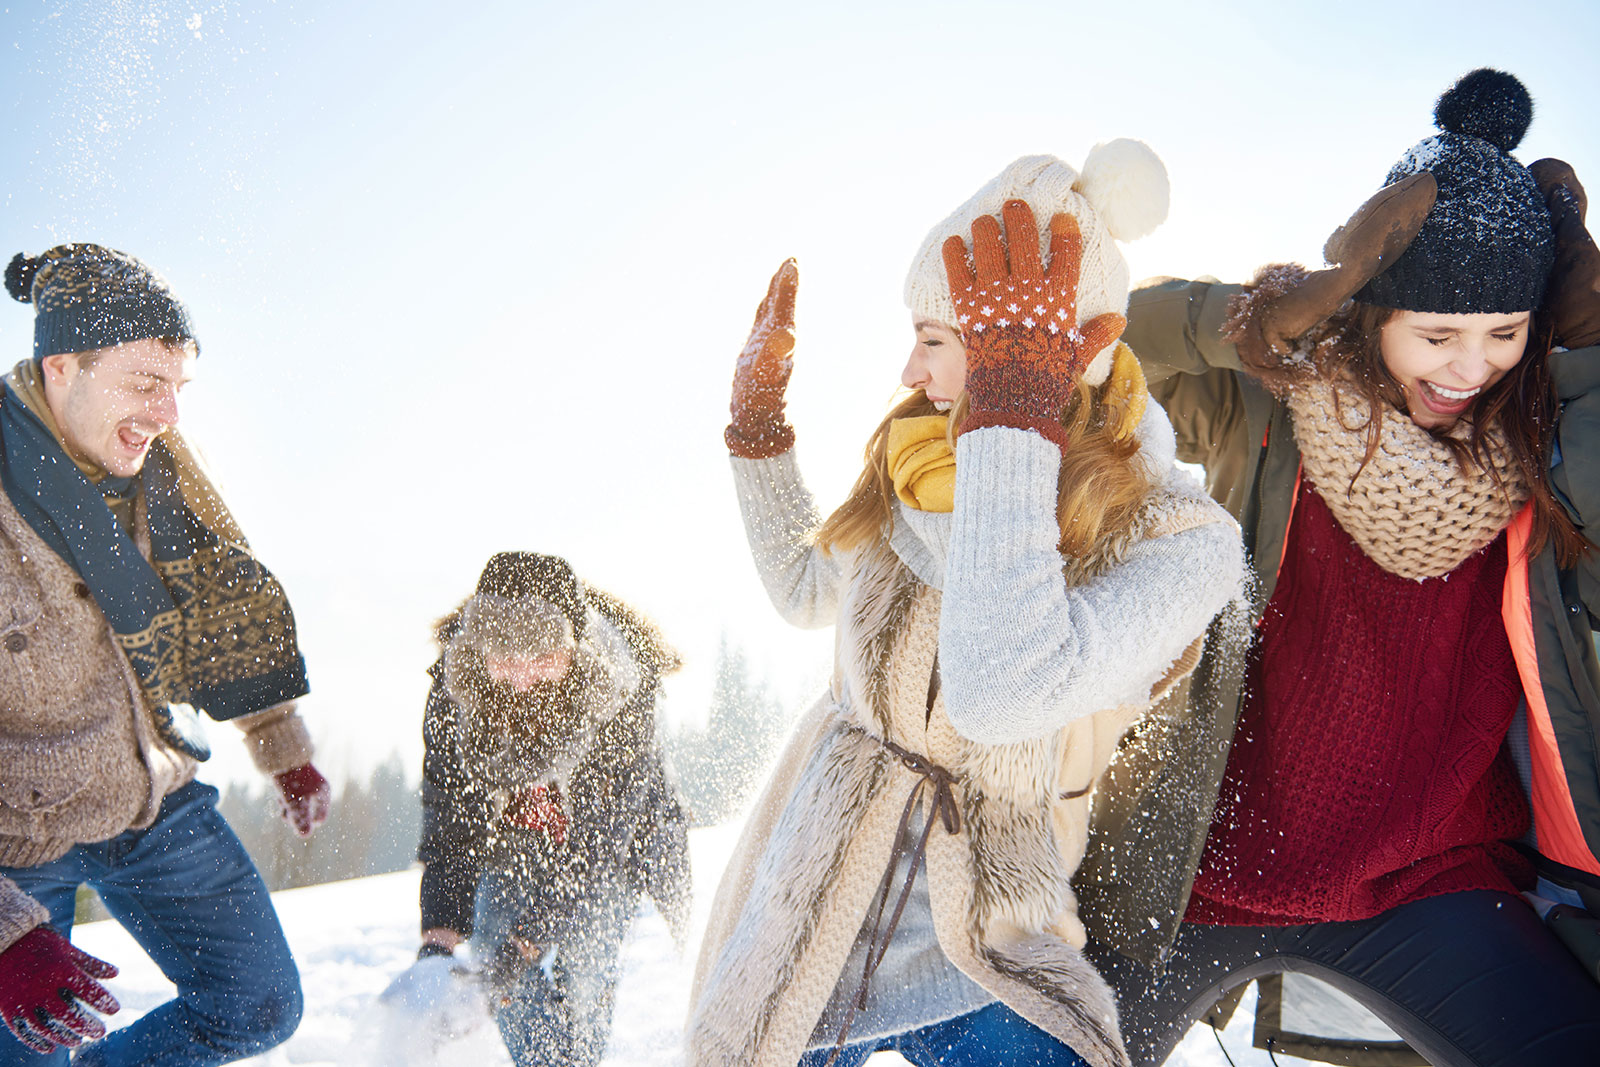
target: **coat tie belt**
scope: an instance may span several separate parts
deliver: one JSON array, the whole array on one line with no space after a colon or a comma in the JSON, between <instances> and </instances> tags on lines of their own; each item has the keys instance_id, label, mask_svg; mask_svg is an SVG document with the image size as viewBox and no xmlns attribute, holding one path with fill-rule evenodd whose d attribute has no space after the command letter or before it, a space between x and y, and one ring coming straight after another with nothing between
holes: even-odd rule
<instances>
[{"instance_id":1,"label":"coat tie belt","mask_svg":"<svg viewBox=\"0 0 1600 1067\"><path fill-rule=\"evenodd\" d=\"M953 789L958 780L953 773L927 758L886 739L875 738L917 776L900 817L894 839L894 846L882 881L872 922L861 982L850 1004L833 1049L824 1067L832 1067L843 1049L856 1012L864 1009L870 979L885 957L925 858L926 848L937 817L948 834L959 834L961 826L960 808ZM907 849L904 843L912 814L925 789L932 787L929 816L916 843ZM902 858L910 856L908 870L895 905L886 925L883 917L893 887L894 873Z\"/></svg>"}]
</instances>

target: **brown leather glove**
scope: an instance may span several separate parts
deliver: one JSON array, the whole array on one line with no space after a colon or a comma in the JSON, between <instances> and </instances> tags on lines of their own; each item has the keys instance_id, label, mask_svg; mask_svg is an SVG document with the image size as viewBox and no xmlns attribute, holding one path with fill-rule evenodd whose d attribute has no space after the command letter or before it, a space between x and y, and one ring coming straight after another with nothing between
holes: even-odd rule
<instances>
[{"instance_id":1,"label":"brown leather glove","mask_svg":"<svg viewBox=\"0 0 1600 1067\"><path fill-rule=\"evenodd\" d=\"M1547 158L1534 162L1529 169L1544 196L1551 215L1556 245L1556 257L1545 299L1545 309L1553 318L1556 344L1572 349L1600 344L1600 250L1585 227L1586 195L1571 166L1559 159Z\"/></svg>"},{"instance_id":2,"label":"brown leather glove","mask_svg":"<svg viewBox=\"0 0 1600 1067\"><path fill-rule=\"evenodd\" d=\"M1291 290L1272 300L1264 309L1251 318L1244 333L1236 339L1242 362L1251 367L1273 366L1293 349L1295 340L1328 317L1400 256L1419 232L1437 196L1437 185L1431 173L1423 172L1383 187L1358 209L1324 244L1324 258L1335 266L1312 272Z\"/></svg>"},{"instance_id":3,"label":"brown leather glove","mask_svg":"<svg viewBox=\"0 0 1600 1067\"><path fill-rule=\"evenodd\" d=\"M751 333L736 363L730 406L732 421L724 432L725 442L732 455L749 459L763 459L782 454L794 446L794 430L784 419L785 393L792 370L791 354L794 348L794 311L798 280L797 264L791 257L782 264L769 283L769 289L756 314Z\"/></svg>"}]
</instances>

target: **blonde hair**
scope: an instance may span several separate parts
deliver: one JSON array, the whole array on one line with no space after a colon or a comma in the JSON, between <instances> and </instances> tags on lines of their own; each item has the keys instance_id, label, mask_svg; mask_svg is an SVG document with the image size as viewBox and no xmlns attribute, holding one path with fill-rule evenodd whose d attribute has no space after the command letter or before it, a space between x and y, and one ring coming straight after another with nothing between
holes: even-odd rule
<instances>
[{"instance_id":1,"label":"blonde hair","mask_svg":"<svg viewBox=\"0 0 1600 1067\"><path fill-rule=\"evenodd\" d=\"M1127 398L1114 397L1111 390L1079 383L1061 413L1067 440L1060 467L1057 502L1058 550L1069 559L1087 557L1103 540L1127 530L1153 485L1147 465L1138 459L1140 445L1135 433L1117 434L1128 422ZM934 405L920 389L893 407L868 439L864 452L864 469L844 502L826 519L815 535L816 544L830 554L845 553L892 532L894 489L888 470L887 449L889 425L896 419L937 413ZM968 408L964 392L950 412L951 445Z\"/></svg>"}]
</instances>

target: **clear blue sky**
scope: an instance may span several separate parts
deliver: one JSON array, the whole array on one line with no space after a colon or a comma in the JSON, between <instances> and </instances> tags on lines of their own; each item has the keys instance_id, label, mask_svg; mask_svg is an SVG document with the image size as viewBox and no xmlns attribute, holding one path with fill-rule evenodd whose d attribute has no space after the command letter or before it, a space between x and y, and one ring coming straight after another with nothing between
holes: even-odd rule
<instances>
[{"instance_id":1,"label":"clear blue sky","mask_svg":"<svg viewBox=\"0 0 1600 1067\"><path fill-rule=\"evenodd\" d=\"M1324 237L1363 201L1405 149L1429 133L1433 98L1466 69L1495 64L1524 78L1538 106L1521 158L1560 155L1600 189L1596 78L1585 52L1600 35L1595 4L1286 4L868 3L315 3L16 0L0 14L4 138L0 254L89 239L135 252L165 272L193 309L206 348L184 418L220 472L237 513L297 604L315 692L306 706L331 771L363 767L397 747L415 760L431 620L468 592L485 557L502 547L552 551L654 613L693 664L670 694L673 715L701 715L719 633L741 641L791 704L819 685L829 661L827 638L790 632L771 615L748 563L720 439L732 362L771 270L789 254L801 259L800 338L791 408L812 489L831 507L857 473L860 445L891 396L911 336L900 294L904 270L927 229L1017 154L1052 151L1077 164L1097 140L1139 136L1167 160L1175 194L1164 228L1126 249L1135 275L1207 273L1236 279L1267 260L1316 259ZM29 354L30 311L0 309L0 353ZM224 754L213 773L231 775L241 762Z\"/></svg>"}]
</instances>

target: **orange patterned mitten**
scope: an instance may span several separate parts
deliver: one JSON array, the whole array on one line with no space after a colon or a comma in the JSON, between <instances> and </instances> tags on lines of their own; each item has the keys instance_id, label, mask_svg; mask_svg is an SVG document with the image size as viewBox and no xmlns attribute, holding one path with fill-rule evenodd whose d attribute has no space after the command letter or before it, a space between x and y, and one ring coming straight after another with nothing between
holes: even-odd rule
<instances>
[{"instance_id":1,"label":"orange patterned mitten","mask_svg":"<svg viewBox=\"0 0 1600 1067\"><path fill-rule=\"evenodd\" d=\"M942 250L952 298L967 353L966 391L970 410L959 431L963 433L987 426L1006 426L1034 430L1064 449L1066 440L1060 416L1078 376L1099 351L1120 337L1127 321L1121 314L1105 313L1081 327L1077 324L1076 299L1083 244L1077 220L1062 213L1052 217L1049 268L1041 263L1035 215L1023 200L1010 200L1001 209L1010 251L1009 264L999 224L992 216L982 216L972 223L974 269L968 266L965 243L958 237L947 238Z\"/></svg>"},{"instance_id":2,"label":"orange patterned mitten","mask_svg":"<svg viewBox=\"0 0 1600 1067\"><path fill-rule=\"evenodd\" d=\"M730 405L732 421L725 431L725 443L733 455L749 459L762 459L779 455L794 447L794 430L784 419L785 392L792 369L791 355L794 347L794 313L798 276L794 259L785 260L771 280L768 291L758 310L748 341L737 360Z\"/></svg>"}]
</instances>

